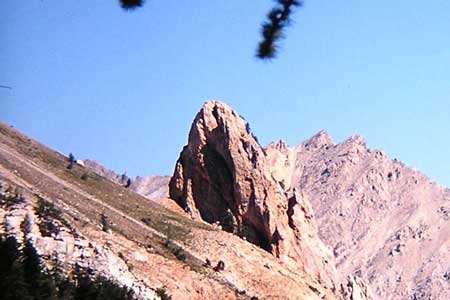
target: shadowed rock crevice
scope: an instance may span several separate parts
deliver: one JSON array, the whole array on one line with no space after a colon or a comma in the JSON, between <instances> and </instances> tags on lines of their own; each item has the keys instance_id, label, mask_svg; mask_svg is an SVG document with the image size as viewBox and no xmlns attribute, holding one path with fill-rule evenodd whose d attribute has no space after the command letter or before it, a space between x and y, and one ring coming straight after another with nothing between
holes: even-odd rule
<instances>
[{"instance_id":1,"label":"shadowed rock crevice","mask_svg":"<svg viewBox=\"0 0 450 300\"><path fill-rule=\"evenodd\" d=\"M297 203L296 196L294 195L288 199L288 208L287 210L288 222L289 225L294 231L296 228L293 218L294 212L294 208Z\"/></svg>"},{"instance_id":2,"label":"shadowed rock crevice","mask_svg":"<svg viewBox=\"0 0 450 300\"><path fill-rule=\"evenodd\" d=\"M241 237L261 248L271 253L272 253L272 247L273 241L269 240L267 237L266 233L264 233L258 230L258 228L244 221L243 223L239 225L239 229L238 234Z\"/></svg>"},{"instance_id":3,"label":"shadowed rock crevice","mask_svg":"<svg viewBox=\"0 0 450 300\"><path fill-rule=\"evenodd\" d=\"M212 158L205 161L204 169L197 173L204 177L197 180L203 183L201 184L193 186L193 197L208 199L206 205L198 207L201 217L206 221L211 223L219 221L224 226L223 219L227 210L236 211L236 205L234 195L233 176L225 160L210 144L206 144L202 152L204 157L208 157ZM231 227L228 231L233 231Z\"/></svg>"}]
</instances>

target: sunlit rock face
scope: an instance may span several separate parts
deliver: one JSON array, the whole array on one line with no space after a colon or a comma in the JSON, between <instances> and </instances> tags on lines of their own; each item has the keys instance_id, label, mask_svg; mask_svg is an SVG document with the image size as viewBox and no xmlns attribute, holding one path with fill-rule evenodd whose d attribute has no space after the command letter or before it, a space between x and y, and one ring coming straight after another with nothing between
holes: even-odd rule
<instances>
[{"instance_id":1,"label":"sunlit rock face","mask_svg":"<svg viewBox=\"0 0 450 300\"><path fill-rule=\"evenodd\" d=\"M182 151L170 183L170 196L193 217L212 223L217 222L226 230L243 236L286 262L314 272L320 272L327 279L333 273L326 262L335 260L342 286L342 292L353 299L450 299L450 255L447 250L450 244L449 216L450 212L450 191L429 180L426 176L396 160L389 159L383 151L368 148L363 137L355 135L340 143L335 143L326 131L322 131L297 146L290 147L283 141L272 143L262 149L244 121L233 109L218 101L208 101L194 119L187 146ZM331 250L334 258L331 259L317 237L316 222L320 237Z\"/></svg>"},{"instance_id":2,"label":"sunlit rock face","mask_svg":"<svg viewBox=\"0 0 450 300\"><path fill-rule=\"evenodd\" d=\"M174 212L134 192L122 177L111 180L112 173L101 175L96 165L92 170L88 163L82 164L78 161L68 169L68 158L19 132L0 121L0 239L16 240L18 245L31 244L46 270L58 269L58 276L65 276L69 279L80 271L86 272L94 281L99 275L118 287L123 286L132 290L137 299L189 299L196 300L213 299L233 300L256 299L349 300L365 293L364 285L356 285L357 279L339 285L332 280L336 274L325 249L318 239L312 210L306 197L272 178L272 170L268 170L267 156L244 126L242 140L234 133L227 138L250 143L250 149L243 154L243 148L237 148L227 142L218 142L210 147L220 154L204 155L204 163L197 166L199 153L194 153L189 166L180 161L172 184L179 184L178 194L184 196L184 181L190 180L190 208L183 197L177 199L189 213L176 214L182 209L172 200L164 199L179 209ZM197 190L209 192L225 201L224 212L213 210L209 215L212 220L218 220L229 233L204 223L191 220L183 215L196 216L200 222L203 214ZM204 169L210 165L229 168L229 184L217 187L223 175L211 167ZM214 106L228 114L231 110L223 104L210 105L210 111ZM197 177L188 170L195 167L203 176ZM198 181L211 187L195 186ZM235 126L230 123L227 129L230 133ZM225 153L225 159L212 160ZM253 159L252 153L259 153L257 159ZM205 197L203 201L215 200ZM215 268L221 263L223 268Z\"/></svg>"},{"instance_id":3,"label":"sunlit rock face","mask_svg":"<svg viewBox=\"0 0 450 300\"><path fill-rule=\"evenodd\" d=\"M202 219L210 223L219 223L226 231L233 232L260 246L287 263L315 274L330 285L334 285L333 261L329 251L318 238L315 220L310 204L301 194L294 190L288 190L273 177L271 168L264 149L258 143L245 120L235 111L225 104L217 101L207 101L194 119L189 135L188 144L184 147L176 164L174 173L170 183L170 196L194 218Z\"/></svg>"},{"instance_id":4,"label":"sunlit rock face","mask_svg":"<svg viewBox=\"0 0 450 300\"><path fill-rule=\"evenodd\" d=\"M273 177L285 183L285 188L300 190L312 205L318 226L320 238L332 249L340 276L351 274L359 275L370 285L373 292L380 299L450 299L450 253L448 249L450 242L449 216L450 208L450 191L432 181L413 168L408 167L396 159L390 160L383 151L369 149L361 136L353 136L340 143L334 143L326 132L321 131L310 139L294 147L288 147L273 143L266 148L267 157L271 165Z\"/></svg>"}]
</instances>

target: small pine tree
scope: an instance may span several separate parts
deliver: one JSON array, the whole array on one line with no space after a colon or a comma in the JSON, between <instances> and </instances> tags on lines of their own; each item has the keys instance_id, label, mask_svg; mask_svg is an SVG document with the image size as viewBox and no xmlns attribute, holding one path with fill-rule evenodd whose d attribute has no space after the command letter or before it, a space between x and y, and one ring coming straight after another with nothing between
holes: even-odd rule
<instances>
[{"instance_id":1,"label":"small pine tree","mask_svg":"<svg viewBox=\"0 0 450 300\"><path fill-rule=\"evenodd\" d=\"M2 299L7 300L33 300L33 298L29 292L30 288L25 277L22 259L17 240L13 237L8 237L6 238L0 237L0 288Z\"/></svg>"},{"instance_id":2,"label":"small pine tree","mask_svg":"<svg viewBox=\"0 0 450 300\"><path fill-rule=\"evenodd\" d=\"M102 230L105 232L109 233L111 231L108 217L103 213L101 215L101 220Z\"/></svg>"},{"instance_id":3,"label":"small pine tree","mask_svg":"<svg viewBox=\"0 0 450 300\"><path fill-rule=\"evenodd\" d=\"M222 220L223 229L228 232L235 233L237 233L237 221L230 209L227 209L227 210Z\"/></svg>"},{"instance_id":4,"label":"small pine tree","mask_svg":"<svg viewBox=\"0 0 450 300\"><path fill-rule=\"evenodd\" d=\"M55 282L51 275L48 271L45 271L41 270L36 279L38 288L37 289L35 293L35 299L39 299L58 300L58 290Z\"/></svg>"},{"instance_id":5,"label":"small pine tree","mask_svg":"<svg viewBox=\"0 0 450 300\"><path fill-rule=\"evenodd\" d=\"M62 267L59 262L55 262L55 266L52 271L51 275L54 281L57 288L57 298L63 300L69 300L74 299L74 298L76 287L75 283L70 279L70 277L65 275L63 271Z\"/></svg>"},{"instance_id":6,"label":"small pine tree","mask_svg":"<svg viewBox=\"0 0 450 300\"><path fill-rule=\"evenodd\" d=\"M21 229L25 237L27 237L27 235L31 233L32 229L32 225L31 216L29 213L27 213L24 220L21 224Z\"/></svg>"},{"instance_id":7,"label":"small pine tree","mask_svg":"<svg viewBox=\"0 0 450 300\"><path fill-rule=\"evenodd\" d=\"M160 287L162 288L158 288L156 289L156 293L161 299L162 300L171 300L172 298L172 296L168 294L165 287Z\"/></svg>"},{"instance_id":8,"label":"small pine tree","mask_svg":"<svg viewBox=\"0 0 450 300\"><path fill-rule=\"evenodd\" d=\"M30 287L25 278L25 275L23 269L23 265L19 258L12 263L9 273L6 277L2 279L2 284L1 289L3 294L2 299L7 300L35 300L30 294Z\"/></svg>"},{"instance_id":9,"label":"small pine tree","mask_svg":"<svg viewBox=\"0 0 450 300\"><path fill-rule=\"evenodd\" d=\"M128 188L131 186L131 180L129 177L126 182L125 187Z\"/></svg>"},{"instance_id":10,"label":"small pine tree","mask_svg":"<svg viewBox=\"0 0 450 300\"><path fill-rule=\"evenodd\" d=\"M69 168L69 170L73 168L73 166L76 161L76 160L73 154L71 153L70 153L68 158L69 164L67 167L68 170Z\"/></svg>"}]
</instances>

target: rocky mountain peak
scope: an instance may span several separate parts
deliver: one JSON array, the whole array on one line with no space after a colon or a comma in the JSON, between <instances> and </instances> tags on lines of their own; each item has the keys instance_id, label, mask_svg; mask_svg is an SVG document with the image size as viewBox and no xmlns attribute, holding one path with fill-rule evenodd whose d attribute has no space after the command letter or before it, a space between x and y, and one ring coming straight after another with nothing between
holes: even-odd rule
<instances>
[{"instance_id":1,"label":"rocky mountain peak","mask_svg":"<svg viewBox=\"0 0 450 300\"><path fill-rule=\"evenodd\" d=\"M207 101L194 119L189 135L188 145L184 147L176 164L174 173L169 185L170 196L194 218L199 218L210 223L218 223L227 231L232 232L260 246L291 265L318 274L329 286L333 286L333 265L330 253L317 237L315 219L309 204L301 193L293 191L286 193L284 188L273 178L271 169L265 153L253 135L244 119L227 105L217 101ZM286 144L282 142L274 146L281 148L287 148Z\"/></svg>"},{"instance_id":2,"label":"rocky mountain peak","mask_svg":"<svg viewBox=\"0 0 450 300\"><path fill-rule=\"evenodd\" d=\"M318 226L321 239L333 250L339 272L344 276L355 274L362 277L371 287L378 299L448 299L450 294L449 289L437 288L448 285L447 274L450 255L441 249L446 248L450 242L450 235L445 224L450 220L448 190L430 181L426 176L395 159L391 161L382 150L369 149L364 138L356 134L340 143L329 146L330 137L320 133L288 151L280 151L274 147L268 148L267 157L274 171L273 177L287 183L286 189L296 189L302 193L312 205ZM351 279L348 283L356 287L359 281ZM354 294L355 288L351 288Z\"/></svg>"},{"instance_id":3,"label":"rocky mountain peak","mask_svg":"<svg viewBox=\"0 0 450 300\"><path fill-rule=\"evenodd\" d=\"M275 149L279 151L285 151L289 149L287 142L281 139L279 141L270 143L266 148L271 148Z\"/></svg>"},{"instance_id":4,"label":"rocky mountain peak","mask_svg":"<svg viewBox=\"0 0 450 300\"><path fill-rule=\"evenodd\" d=\"M259 161L264 159L264 153L250 131L249 127L243 118L226 104L218 101L207 101L196 116L190 129L188 143L183 150L177 163L175 172L170 182L170 196L178 202L194 218L200 217L211 223L219 221L224 217L223 213L229 209L240 216L241 203L240 199L243 193L248 191L234 188L236 178L234 171L238 171L240 177L249 178L247 185L251 186L252 169L261 169ZM205 183L206 190L196 186L197 183ZM201 198L203 203L209 203L207 208L197 203ZM253 172L262 177L266 176L265 172ZM208 187L209 182L215 182L214 186Z\"/></svg>"},{"instance_id":5,"label":"rocky mountain peak","mask_svg":"<svg viewBox=\"0 0 450 300\"><path fill-rule=\"evenodd\" d=\"M321 130L303 143L302 144L305 148L310 149L318 149L324 147L329 146L334 144L332 139L328 132L324 130Z\"/></svg>"},{"instance_id":6,"label":"rocky mountain peak","mask_svg":"<svg viewBox=\"0 0 450 300\"><path fill-rule=\"evenodd\" d=\"M367 150L367 146L365 138L359 135L354 135L352 136L351 136L340 144L340 146L346 150L352 151L360 151L365 152L363 151Z\"/></svg>"}]
</instances>

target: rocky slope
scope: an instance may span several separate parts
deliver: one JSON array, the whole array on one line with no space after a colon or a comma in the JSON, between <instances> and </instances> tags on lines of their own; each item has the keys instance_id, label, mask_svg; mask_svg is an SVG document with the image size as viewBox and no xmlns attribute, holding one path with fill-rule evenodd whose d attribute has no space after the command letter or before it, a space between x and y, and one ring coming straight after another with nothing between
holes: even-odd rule
<instances>
[{"instance_id":1,"label":"rocky slope","mask_svg":"<svg viewBox=\"0 0 450 300\"><path fill-rule=\"evenodd\" d=\"M304 250L309 256L306 263L298 265L308 267L302 268L279 258L263 249L215 226L191 220L164 208L160 205L78 164L70 165L67 158L0 122L0 179L3 194L11 187L24 201L0 207L0 234L23 240L24 234L28 235L41 256L41 260L50 268L55 260L61 261L68 274L77 264L95 274L100 274L136 290L139 299L162 299L161 289L175 299L307 299L349 299L364 292L358 280L353 280L342 286L330 286L328 280L333 274L323 278L317 275L326 270L309 271L310 262L325 263L323 252L314 253L311 245L320 244L317 240L313 242L315 234L312 218L307 210L300 212L295 220L297 228L308 229L304 242L293 240L294 233L285 228L279 232L293 246L304 246ZM58 214L38 214L41 198L59 210ZM271 230L278 225L280 229L288 223L284 220L276 221L276 213L282 213L283 209L275 207L274 213L270 212L272 218L267 226ZM268 191L279 197L283 195L274 182L265 176ZM20 225L28 215L31 225L30 232L23 232ZM57 231L48 233L48 224ZM303 200L299 198L298 208L303 207ZM280 250L280 257L286 253L287 248Z\"/></svg>"},{"instance_id":2,"label":"rocky slope","mask_svg":"<svg viewBox=\"0 0 450 300\"><path fill-rule=\"evenodd\" d=\"M137 193L143 196L156 201L160 199L164 199L169 197L169 184L170 176L144 176L142 177L138 176L131 180L131 184L130 188Z\"/></svg>"},{"instance_id":3,"label":"rocky slope","mask_svg":"<svg viewBox=\"0 0 450 300\"><path fill-rule=\"evenodd\" d=\"M368 149L363 138L359 136L354 136L339 144L335 144L326 132L320 132L310 139L297 146L290 148L282 141L270 144L266 150L272 169L272 176L287 189L295 188L303 193L306 199L311 203L317 219L320 237L332 249L337 262L337 267L341 274L356 274L362 277L370 286L379 299L409 299L414 300L437 299L450 299L450 252L448 251L450 244L449 214L450 210L450 191L438 185L416 170L406 166L396 159L390 160L383 151Z\"/></svg>"},{"instance_id":4,"label":"rocky slope","mask_svg":"<svg viewBox=\"0 0 450 300\"><path fill-rule=\"evenodd\" d=\"M262 148L244 120L232 109L219 101L207 101L194 119L186 146L182 150L170 182L170 195L183 210L175 214L174 201L167 199L154 202L145 197L163 199L167 194L168 177L135 178L126 189L124 178L95 163L75 164L69 169L67 158L0 122L0 237L13 236L22 242L25 236L30 238L49 269L55 261L62 261L69 274L76 264L135 290L138 299L161 299L161 289L176 299L260 299L413 300L450 299L450 190L438 185L416 170L386 156L383 151L368 149L362 136L354 136L337 145L325 131L292 148L281 140ZM42 199L59 209L59 216L39 214ZM12 191L19 193L24 201L7 205L3 202ZM25 219L31 220L31 230L25 233L21 225ZM112 230L103 230L105 216ZM48 224L59 229L48 235ZM157 203L169 206L169 210Z\"/></svg>"},{"instance_id":5,"label":"rocky slope","mask_svg":"<svg viewBox=\"0 0 450 300\"><path fill-rule=\"evenodd\" d=\"M82 164L88 169L95 172L100 175L112 181L122 185L126 185L129 178L130 180L130 189L143 196L156 201L163 199L168 198L169 194L168 190L168 186L170 178L169 176L138 176L134 178L131 178L126 175L126 173L122 174L118 174L111 170L107 168L98 162L93 160L86 159L79 162Z\"/></svg>"},{"instance_id":6,"label":"rocky slope","mask_svg":"<svg viewBox=\"0 0 450 300\"><path fill-rule=\"evenodd\" d=\"M103 276L131 289L137 299L153 299L157 297L155 290L149 288L138 278L130 272L130 266L124 256L113 251L112 241L114 234L100 231L94 233L97 239L90 240L68 222L61 211L50 202L38 196L30 194L28 190L12 185L2 183L0 190L0 236L5 237L14 237L21 246L27 240L31 241L40 257L45 258L48 269L53 269L57 266L62 266L65 274L69 275L77 268L85 269L93 276ZM23 227L26 222L26 228Z\"/></svg>"},{"instance_id":7,"label":"rocky slope","mask_svg":"<svg viewBox=\"0 0 450 300\"><path fill-rule=\"evenodd\" d=\"M177 162L173 176L170 182L170 196L195 219L201 219L211 223L218 223L227 231L237 234L271 253L289 267L312 275L324 285L332 290L336 289L337 283L332 255L319 239L314 215L309 203L296 189L286 189L286 186L273 178L270 164L265 152L250 131L247 123L232 109L225 104L217 101L207 101L195 118L189 134L188 144L184 147ZM350 279L349 285L355 286L357 281ZM360 292L368 296L370 292Z\"/></svg>"}]
</instances>

